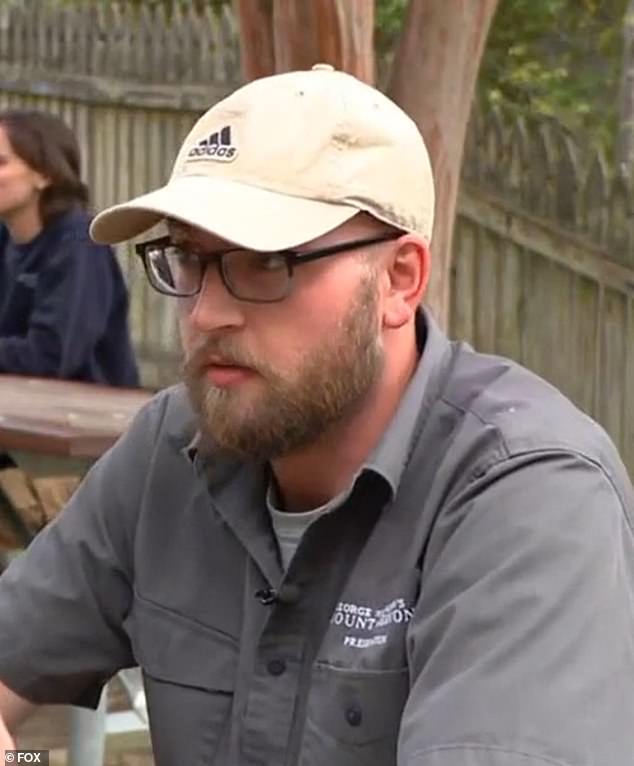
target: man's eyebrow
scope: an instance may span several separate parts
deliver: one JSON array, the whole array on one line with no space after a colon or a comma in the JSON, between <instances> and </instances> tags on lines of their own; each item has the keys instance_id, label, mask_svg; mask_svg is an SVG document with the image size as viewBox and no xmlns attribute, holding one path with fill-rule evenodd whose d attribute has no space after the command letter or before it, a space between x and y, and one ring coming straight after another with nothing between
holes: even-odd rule
<instances>
[{"instance_id":1,"label":"man's eyebrow","mask_svg":"<svg viewBox=\"0 0 634 766\"><path fill-rule=\"evenodd\" d=\"M195 239L192 232L187 227L175 222L170 222L167 226L167 235L173 242L188 243L193 242Z\"/></svg>"},{"instance_id":2,"label":"man's eyebrow","mask_svg":"<svg viewBox=\"0 0 634 766\"><path fill-rule=\"evenodd\" d=\"M171 240L178 239L188 239L189 237L187 230L183 228L173 225L167 226L167 235Z\"/></svg>"},{"instance_id":3,"label":"man's eyebrow","mask_svg":"<svg viewBox=\"0 0 634 766\"><path fill-rule=\"evenodd\" d=\"M190 234L187 230L176 227L170 227L167 232L167 236L172 244L186 246L195 248L198 244L195 237Z\"/></svg>"},{"instance_id":4,"label":"man's eyebrow","mask_svg":"<svg viewBox=\"0 0 634 766\"><path fill-rule=\"evenodd\" d=\"M172 244L187 244L191 241L190 238L183 234L179 234L178 232L168 231L167 237Z\"/></svg>"},{"instance_id":5,"label":"man's eyebrow","mask_svg":"<svg viewBox=\"0 0 634 766\"><path fill-rule=\"evenodd\" d=\"M175 236L171 233L167 233L171 244L198 256L207 256L211 258L222 253L231 248L226 246L222 247L217 245L204 244L198 241L193 237L189 236L185 233Z\"/></svg>"}]
</instances>

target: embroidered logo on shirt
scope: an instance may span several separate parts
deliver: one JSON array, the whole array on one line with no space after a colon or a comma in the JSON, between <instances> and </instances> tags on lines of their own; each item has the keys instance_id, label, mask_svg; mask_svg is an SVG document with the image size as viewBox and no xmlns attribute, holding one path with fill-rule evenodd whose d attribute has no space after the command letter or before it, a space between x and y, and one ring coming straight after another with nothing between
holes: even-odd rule
<instances>
[{"instance_id":1,"label":"embroidered logo on shirt","mask_svg":"<svg viewBox=\"0 0 634 766\"><path fill-rule=\"evenodd\" d=\"M344 636L342 645L358 649L362 649L387 643L388 637L388 632L391 626L409 623L413 615L413 608L407 606L404 598L397 598L383 607L377 608L345 602L339 602L331 618L331 625L344 627L354 631L357 635L351 633Z\"/></svg>"}]
</instances>

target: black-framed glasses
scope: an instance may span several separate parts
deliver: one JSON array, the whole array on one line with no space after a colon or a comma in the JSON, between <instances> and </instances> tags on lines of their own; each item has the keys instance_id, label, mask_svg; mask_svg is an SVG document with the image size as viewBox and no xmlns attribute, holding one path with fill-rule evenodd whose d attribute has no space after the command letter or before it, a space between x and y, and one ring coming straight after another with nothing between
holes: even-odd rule
<instances>
[{"instance_id":1,"label":"black-framed glasses","mask_svg":"<svg viewBox=\"0 0 634 766\"><path fill-rule=\"evenodd\" d=\"M207 267L212 264L216 265L222 281L229 293L238 300L256 303L270 303L280 301L289 295L292 285L294 269L298 266L318 259L396 239L401 236L403 232L393 231L383 235L350 241L308 252L290 249L271 252L263 252L237 248L207 253L192 252L174 244L169 236L137 244L134 249L142 261L149 281L153 288L164 294L176 297L194 297L201 291Z\"/></svg>"}]
</instances>

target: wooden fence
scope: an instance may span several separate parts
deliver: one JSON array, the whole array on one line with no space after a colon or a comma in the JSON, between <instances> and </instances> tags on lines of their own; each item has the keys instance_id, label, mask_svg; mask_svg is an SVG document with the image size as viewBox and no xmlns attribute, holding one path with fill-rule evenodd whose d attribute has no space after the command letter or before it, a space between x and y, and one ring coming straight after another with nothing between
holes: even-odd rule
<instances>
[{"instance_id":1,"label":"wooden fence","mask_svg":"<svg viewBox=\"0 0 634 766\"><path fill-rule=\"evenodd\" d=\"M0 54L3 62L23 71L33 70L76 77L97 76L99 85L105 79L143 82L144 86L172 84L184 85L212 83L216 86L234 86L239 73L238 34L236 20L228 5L216 12L208 3L203 10L196 10L194 4L178 3L140 6L115 0L87 0L69 5L51 0L0 0Z\"/></svg>"},{"instance_id":2,"label":"wooden fence","mask_svg":"<svg viewBox=\"0 0 634 766\"><path fill-rule=\"evenodd\" d=\"M578 146L564 130L548 120L529 125L520 119L504 119L495 112L484 115L477 110L472 115L464 165L453 269L451 321L452 334L469 339L478 349L515 358L563 389L575 402L605 425L634 470L634 254L633 195L629 177L611 174L602 153Z\"/></svg>"},{"instance_id":3,"label":"wooden fence","mask_svg":"<svg viewBox=\"0 0 634 766\"><path fill-rule=\"evenodd\" d=\"M476 110L469 129L456 230L452 288L451 334L466 339L479 349L516 358L554 383L607 427L634 471L634 296L633 197L629 178L611 174L604 157L577 143L552 122L526 122ZM179 144L200 112L239 84L236 24L229 12L199 14L175 2L169 16L161 9L140 11L125 3L87 3L73 11L45 0L0 1L0 109L15 106L43 109L62 115L78 133L86 162L86 175L97 209L160 185L167 178ZM127 248L120 249L132 295L132 319L134 338L146 384L160 387L177 376L177 340L172 303L151 291Z\"/></svg>"}]
</instances>

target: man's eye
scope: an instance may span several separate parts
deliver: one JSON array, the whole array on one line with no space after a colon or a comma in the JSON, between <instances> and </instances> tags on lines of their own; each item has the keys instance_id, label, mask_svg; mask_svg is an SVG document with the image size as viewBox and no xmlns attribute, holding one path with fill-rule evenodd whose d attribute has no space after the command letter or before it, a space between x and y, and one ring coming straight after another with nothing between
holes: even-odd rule
<instances>
[{"instance_id":1,"label":"man's eye","mask_svg":"<svg viewBox=\"0 0 634 766\"><path fill-rule=\"evenodd\" d=\"M171 257L181 266L186 267L191 265L198 260L198 256L196 254L185 251L178 248L173 248L171 253Z\"/></svg>"},{"instance_id":2,"label":"man's eye","mask_svg":"<svg viewBox=\"0 0 634 766\"><path fill-rule=\"evenodd\" d=\"M274 271L286 268L286 263L284 257L277 253L270 253L272 254L259 255L257 264L260 269L264 271Z\"/></svg>"}]
</instances>

